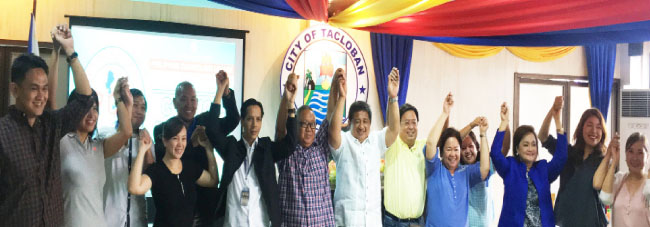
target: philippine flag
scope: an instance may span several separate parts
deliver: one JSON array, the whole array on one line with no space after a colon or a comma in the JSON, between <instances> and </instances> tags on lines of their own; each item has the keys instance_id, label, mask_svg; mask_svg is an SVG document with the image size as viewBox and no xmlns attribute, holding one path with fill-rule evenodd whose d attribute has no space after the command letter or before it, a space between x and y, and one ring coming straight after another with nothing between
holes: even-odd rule
<instances>
[{"instance_id":1,"label":"philippine flag","mask_svg":"<svg viewBox=\"0 0 650 227\"><path fill-rule=\"evenodd\" d=\"M39 51L38 40L36 36L36 32L35 17L33 12L31 15L30 29L29 33L28 48L28 52L33 54L39 56Z\"/></svg>"}]
</instances>

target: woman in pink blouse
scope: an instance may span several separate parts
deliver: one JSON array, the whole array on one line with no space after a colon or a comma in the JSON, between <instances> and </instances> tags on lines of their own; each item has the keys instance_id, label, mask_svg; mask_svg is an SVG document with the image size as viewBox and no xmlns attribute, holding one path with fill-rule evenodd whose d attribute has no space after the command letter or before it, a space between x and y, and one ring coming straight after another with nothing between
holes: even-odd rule
<instances>
[{"instance_id":1,"label":"woman in pink blouse","mask_svg":"<svg viewBox=\"0 0 650 227\"><path fill-rule=\"evenodd\" d=\"M594 189L602 188L599 197L604 204L612 206L612 227L650 227L650 178L650 174L646 174L644 170L647 168L648 151L645 136L637 132L632 134L627 140L625 148L626 162L629 168L629 172L622 172L616 173L619 162L620 150L618 142L618 136L615 136L610 146L616 146L608 152L599 167L594 176Z\"/></svg>"}]
</instances>

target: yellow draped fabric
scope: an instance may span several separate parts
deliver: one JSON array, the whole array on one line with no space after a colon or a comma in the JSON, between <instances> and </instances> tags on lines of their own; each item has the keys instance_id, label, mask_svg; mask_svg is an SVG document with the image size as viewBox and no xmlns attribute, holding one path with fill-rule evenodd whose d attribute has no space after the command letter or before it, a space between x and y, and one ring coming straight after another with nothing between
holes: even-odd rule
<instances>
[{"instance_id":1,"label":"yellow draped fabric","mask_svg":"<svg viewBox=\"0 0 650 227\"><path fill-rule=\"evenodd\" d=\"M433 43L434 45L452 55L458 57L475 59L487 57L492 56L498 53L505 48L501 46L485 46L465 45L461 45L441 43Z\"/></svg>"},{"instance_id":2,"label":"yellow draped fabric","mask_svg":"<svg viewBox=\"0 0 650 227\"><path fill-rule=\"evenodd\" d=\"M551 61L562 57L572 52L576 48L572 46L567 47L507 47L508 50L513 54L524 60L536 62L542 62Z\"/></svg>"},{"instance_id":3,"label":"yellow draped fabric","mask_svg":"<svg viewBox=\"0 0 650 227\"><path fill-rule=\"evenodd\" d=\"M567 47L506 47L511 53L524 60L536 62L542 62L551 61L562 57L572 52L576 47L571 46ZM474 59L492 56L498 53L505 48L501 46L486 46L462 45L439 43L433 43L434 45L452 55L458 57Z\"/></svg>"},{"instance_id":4,"label":"yellow draped fabric","mask_svg":"<svg viewBox=\"0 0 650 227\"><path fill-rule=\"evenodd\" d=\"M450 1L451 0L360 0L344 10L329 18L329 23L334 26L339 27L366 27L381 24L392 20L399 17L416 13Z\"/></svg>"}]
</instances>

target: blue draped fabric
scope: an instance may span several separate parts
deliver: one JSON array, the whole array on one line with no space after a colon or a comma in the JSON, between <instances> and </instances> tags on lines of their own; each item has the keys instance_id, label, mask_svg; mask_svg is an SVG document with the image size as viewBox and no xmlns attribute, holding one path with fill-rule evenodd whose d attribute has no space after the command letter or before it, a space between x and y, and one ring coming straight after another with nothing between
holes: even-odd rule
<instances>
[{"instance_id":1,"label":"blue draped fabric","mask_svg":"<svg viewBox=\"0 0 650 227\"><path fill-rule=\"evenodd\" d=\"M264 14L292 18L305 19L299 15L296 11L283 0L208 0L210 1L244 10Z\"/></svg>"},{"instance_id":2,"label":"blue draped fabric","mask_svg":"<svg viewBox=\"0 0 650 227\"><path fill-rule=\"evenodd\" d=\"M445 43L473 45L498 46L576 46L583 45L627 43L641 42L650 40L650 21L637 22L613 25L587 28L540 33L519 35L503 36L477 37L412 37L415 39L426 41Z\"/></svg>"},{"instance_id":3,"label":"blue draped fabric","mask_svg":"<svg viewBox=\"0 0 650 227\"><path fill-rule=\"evenodd\" d=\"M374 33L370 33L371 44L377 90L384 121L386 123L386 111L388 99L387 88L388 79L387 77L393 67L395 67L399 70L400 76L400 85L398 95L398 102L400 106L405 102L407 95L410 72L413 43L413 39L404 36Z\"/></svg>"},{"instance_id":4,"label":"blue draped fabric","mask_svg":"<svg viewBox=\"0 0 650 227\"><path fill-rule=\"evenodd\" d=\"M584 47L586 56L589 82L589 89L591 102L591 106L600 110L606 120L607 118L610 99L615 67L616 55L616 44L601 44L599 45L588 45Z\"/></svg>"}]
</instances>

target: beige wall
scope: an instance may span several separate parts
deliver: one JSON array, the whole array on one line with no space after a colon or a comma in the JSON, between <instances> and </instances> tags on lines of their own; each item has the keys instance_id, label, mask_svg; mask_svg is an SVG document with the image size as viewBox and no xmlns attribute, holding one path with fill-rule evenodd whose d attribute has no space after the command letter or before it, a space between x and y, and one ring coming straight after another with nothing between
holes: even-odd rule
<instances>
[{"instance_id":1,"label":"beige wall","mask_svg":"<svg viewBox=\"0 0 650 227\"><path fill-rule=\"evenodd\" d=\"M289 44L300 32L309 25L307 21L288 19L235 10L222 10L174 6L124 0L40 0L37 9L37 30L39 41L50 41L48 31L55 23L67 23L65 15L152 20L193 24L225 28L247 30L245 67L244 98L256 97L267 107L262 135L268 136L272 135L279 98L279 86L264 86L278 83L282 59ZM456 103L450 124L457 127L461 127L479 114L489 118L493 131L498 123L497 107L503 101L513 104L514 72L582 76L586 75L584 52L581 47L559 60L543 63L528 62L518 58L505 50L494 56L481 59L465 59L452 56L427 42L415 41L414 46L408 97L408 102L419 108L421 117L419 138L424 138L441 110L441 101L445 94L450 91L456 95ZM28 36L29 16L32 1L23 0L11 1L0 1L0 39L26 40ZM359 45L365 54L370 76L370 94L368 101L376 117L372 127L376 129L382 127L374 76L369 34L359 30L345 29Z\"/></svg>"},{"instance_id":2,"label":"beige wall","mask_svg":"<svg viewBox=\"0 0 650 227\"><path fill-rule=\"evenodd\" d=\"M587 76L584 51L581 47L562 58L554 61L539 63L525 61L505 50L493 56L480 59L466 59L453 56L427 42L415 41L414 45L409 88L408 93L408 102L418 107L421 116L418 138L426 138L428 132L442 110L442 102L445 95L449 92L453 93L456 101L450 117L450 126L461 128L477 116L482 115L488 118L490 125L489 135L494 135L500 121L498 113L500 104L505 101L512 108L514 97L514 73L525 73L548 74L575 76Z\"/></svg>"}]
</instances>

